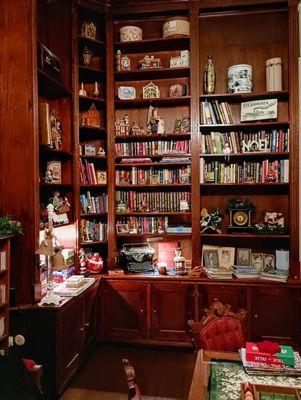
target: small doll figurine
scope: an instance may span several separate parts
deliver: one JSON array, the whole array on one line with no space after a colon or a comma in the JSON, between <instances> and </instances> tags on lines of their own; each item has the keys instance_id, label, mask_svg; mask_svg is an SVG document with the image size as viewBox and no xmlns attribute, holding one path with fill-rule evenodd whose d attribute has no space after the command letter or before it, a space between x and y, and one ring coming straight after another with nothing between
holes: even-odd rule
<instances>
[{"instance_id":1,"label":"small doll figurine","mask_svg":"<svg viewBox=\"0 0 301 400\"><path fill-rule=\"evenodd\" d=\"M147 133L150 134L164 133L164 120L159 116L158 112L158 108L157 108L150 106L148 111L147 126Z\"/></svg>"},{"instance_id":2,"label":"small doll figurine","mask_svg":"<svg viewBox=\"0 0 301 400\"><path fill-rule=\"evenodd\" d=\"M79 256L80 272L81 274L85 274L87 271L87 266L86 268L87 260L87 256L84 249L82 248L80 248L79 252Z\"/></svg>"},{"instance_id":3,"label":"small doll figurine","mask_svg":"<svg viewBox=\"0 0 301 400\"><path fill-rule=\"evenodd\" d=\"M57 117L55 113L55 110L53 109L50 114L50 123L52 142L52 147L57 150L59 150L62 144L62 127L60 122Z\"/></svg>"}]
</instances>

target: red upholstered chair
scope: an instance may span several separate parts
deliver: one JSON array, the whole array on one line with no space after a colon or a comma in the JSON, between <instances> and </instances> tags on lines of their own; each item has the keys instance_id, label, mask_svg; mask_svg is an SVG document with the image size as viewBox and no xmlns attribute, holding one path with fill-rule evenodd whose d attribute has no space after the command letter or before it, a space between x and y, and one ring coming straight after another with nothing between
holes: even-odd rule
<instances>
[{"instance_id":1,"label":"red upholstered chair","mask_svg":"<svg viewBox=\"0 0 301 400\"><path fill-rule=\"evenodd\" d=\"M241 309L236 313L231 310L231 306L227 304L225 306L215 298L209 309L205 309L205 315L199 323L192 320L188 320L189 332L192 338L192 342L196 350L202 349L214 351L225 351L234 352L245 345L244 334L242 324L246 316L246 310Z\"/></svg>"}]
</instances>

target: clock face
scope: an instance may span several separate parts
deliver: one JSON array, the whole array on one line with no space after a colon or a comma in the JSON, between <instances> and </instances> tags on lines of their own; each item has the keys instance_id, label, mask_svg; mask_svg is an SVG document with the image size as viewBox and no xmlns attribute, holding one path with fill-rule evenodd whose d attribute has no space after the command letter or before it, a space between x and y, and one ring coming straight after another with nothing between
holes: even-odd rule
<instances>
[{"instance_id":1,"label":"clock face","mask_svg":"<svg viewBox=\"0 0 301 400\"><path fill-rule=\"evenodd\" d=\"M244 211L236 211L233 216L233 220L236 225L241 226L246 225L248 221L248 214Z\"/></svg>"}]
</instances>

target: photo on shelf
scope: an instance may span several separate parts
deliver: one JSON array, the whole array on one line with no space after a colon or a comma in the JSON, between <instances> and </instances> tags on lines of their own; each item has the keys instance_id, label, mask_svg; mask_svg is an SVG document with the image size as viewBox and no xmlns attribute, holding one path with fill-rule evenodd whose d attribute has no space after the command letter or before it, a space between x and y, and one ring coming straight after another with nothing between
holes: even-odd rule
<instances>
[{"instance_id":1,"label":"photo on shelf","mask_svg":"<svg viewBox=\"0 0 301 400\"><path fill-rule=\"evenodd\" d=\"M219 267L221 268L225 268L226 269L231 270L232 267L234 263L235 257L235 248L233 247L220 247L218 250Z\"/></svg>"},{"instance_id":2,"label":"photo on shelf","mask_svg":"<svg viewBox=\"0 0 301 400\"><path fill-rule=\"evenodd\" d=\"M203 254L204 264L205 267L211 269L217 269L219 266L219 256L218 249L205 249L207 250L203 250Z\"/></svg>"},{"instance_id":3,"label":"photo on shelf","mask_svg":"<svg viewBox=\"0 0 301 400\"><path fill-rule=\"evenodd\" d=\"M252 253L251 256L251 265L256 271L260 271L261 272L263 268L263 253Z\"/></svg>"},{"instance_id":4,"label":"photo on shelf","mask_svg":"<svg viewBox=\"0 0 301 400\"><path fill-rule=\"evenodd\" d=\"M123 233L128 233L130 232L129 227L129 225L127 224L117 224L116 227L116 232L120 234Z\"/></svg>"},{"instance_id":5,"label":"photo on shelf","mask_svg":"<svg viewBox=\"0 0 301 400\"><path fill-rule=\"evenodd\" d=\"M235 263L239 266L250 266L251 264L251 252L252 252L250 248L237 248L237 263Z\"/></svg>"},{"instance_id":6,"label":"photo on shelf","mask_svg":"<svg viewBox=\"0 0 301 400\"><path fill-rule=\"evenodd\" d=\"M270 254L263 254L263 272L267 272L274 271L275 269L275 256Z\"/></svg>"}]
</instances>

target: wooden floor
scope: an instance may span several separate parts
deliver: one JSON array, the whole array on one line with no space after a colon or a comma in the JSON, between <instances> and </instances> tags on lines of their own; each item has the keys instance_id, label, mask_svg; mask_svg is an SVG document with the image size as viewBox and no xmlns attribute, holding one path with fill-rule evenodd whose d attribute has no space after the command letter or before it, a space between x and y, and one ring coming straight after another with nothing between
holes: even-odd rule
<instances>
[{"instance_id":1,"label":"wooden floor","mask_svg":"<svg viewBox=\"0 0 301 400\"><path fill-rule=\"evenodd\" d=\"M135 368L137 382L141 391L143 400L182 400L188 398L189 389L192 378L194 365L197 356L190 350L164 349L158 349L124 346L102 345L96 351L89 359L86 363L83 368L71 383L60 399L61 400L127 400L127 389L121 359L128 358Z\"/></svg>"}]
</instances>

